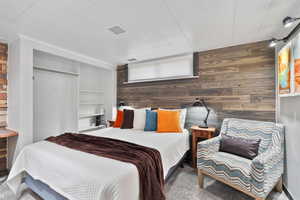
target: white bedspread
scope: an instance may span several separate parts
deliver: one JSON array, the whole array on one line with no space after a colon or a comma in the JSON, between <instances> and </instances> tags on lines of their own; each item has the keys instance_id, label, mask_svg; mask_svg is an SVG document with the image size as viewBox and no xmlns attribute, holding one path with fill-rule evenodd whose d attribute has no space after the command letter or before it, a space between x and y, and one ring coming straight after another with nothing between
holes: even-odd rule
<instances>
[{"instance_id":1,"label":"white bedspread","mask_svg":"<svg viewBox=\"0 0 300 200\"><path fill-rule=\"evenodd\" d=\"M36 179L40 180L49 185L52 189L71 200L139 200L139 176L136 167L132 164L101 157L67 148L56 144L45 141L41 141L25 147L18 156L8 177L8 185L16 194L21 183L22 176L22 172L26 172ZM158 149L161 154L165 177L171 167L175 165L189 148L189 139L187 130L182 133L163 133L147 132L129 129L108 128L88 133L91 135L114 138Z\"/></svg>"}]
</instances>

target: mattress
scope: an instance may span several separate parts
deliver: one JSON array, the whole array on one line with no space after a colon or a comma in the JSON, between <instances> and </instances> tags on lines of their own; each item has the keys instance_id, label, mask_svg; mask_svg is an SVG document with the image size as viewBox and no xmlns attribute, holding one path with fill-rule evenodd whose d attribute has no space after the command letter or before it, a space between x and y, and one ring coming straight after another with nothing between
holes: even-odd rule
<instances>
[{"instance_id":1,"label":"mattress","mask_svg":"<svg viewBox=\"0 0 300 200\"><path fill-rule=\"evenodd\" d=\"M33 178L47 184L50 188L68 199L73 200L122 200L126 199L135 200L139 200L139 184L138 171L134 165L78 151L45 141L43 141L29 145L22 150L15 162L8 178L8 185L16 194L21 183L24 171ZM109 128L91 132L87 134L118 139L138 144L157 149L161 154L165 178L172 166L178 162L189 148L189 135L187 129L182 133L166 133L146 132L138 130L126 129Z\"/></svg>"}]
</instances>

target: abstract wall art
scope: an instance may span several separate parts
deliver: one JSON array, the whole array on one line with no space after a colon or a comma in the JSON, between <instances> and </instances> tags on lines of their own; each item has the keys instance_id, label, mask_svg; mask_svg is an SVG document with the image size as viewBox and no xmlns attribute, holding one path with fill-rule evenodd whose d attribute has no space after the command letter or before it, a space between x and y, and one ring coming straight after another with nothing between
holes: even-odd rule
<instances>
[{"instance_id":1,"label":"abstract wall art","mask_svg":"<svg viewBox=\"0 0 300 200\"><path fill-rule=\"evenodd\" d=\"M300 38L299 36L295 38L293 42L293 50L292 55L293 53L294 69L294 75L293 79L294 89L294 93L299 94L300 94Z\"/></svg>"},{"instance_id":2,"label":"abstract wall art","mask_svg":"<svg viewBox=\"0 0 300 200\"><path fill-rule=\"evenodd\" d=\"M279 94L289 94L291 91L291 50L290 46L286 46L279 52L278 57L278 76L279 90Z\"/></svg>"}]
</instances>

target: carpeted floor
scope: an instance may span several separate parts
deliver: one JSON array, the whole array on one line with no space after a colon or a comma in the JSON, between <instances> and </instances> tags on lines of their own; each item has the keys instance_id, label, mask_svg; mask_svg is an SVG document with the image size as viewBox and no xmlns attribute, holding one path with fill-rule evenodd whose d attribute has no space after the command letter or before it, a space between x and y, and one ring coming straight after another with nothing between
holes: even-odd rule
<instances>
[{"instance_id":1,"label":"carpeted floor","mask_svg":"<svg viewBox=\"0 0 300 200\"><path fill-rule=\"evenodd\" d=\"M185 167L177 170L166 184L166 192L167 200L251 200L253 199L223 184L215 181L209 178L205 178L204 189L199 189L197 182L197 176L195 170L185 164ZM0 187L0 200L17 200L4 182ZM20 200L41 200L39 198L23 185L22 190L23 191ZM281 193L272 192L267 199L270 200L288 200L284 193L280 194Z\"/></svg>"}]
</instances>

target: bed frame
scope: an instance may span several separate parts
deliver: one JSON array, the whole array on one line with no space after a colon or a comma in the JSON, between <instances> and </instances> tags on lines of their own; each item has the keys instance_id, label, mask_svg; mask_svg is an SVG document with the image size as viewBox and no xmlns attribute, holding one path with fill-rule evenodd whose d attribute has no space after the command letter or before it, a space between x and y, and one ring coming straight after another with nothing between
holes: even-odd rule
<instances>
[{"instance_id":1,"label":"bed frame","mask_svg":"<svg viewBox=\"0 0 300 200\"><path fill-rule=\"evenodd\" d=\"M68 199L64 197L52 189L46 184L39 180L37 180L32 177L28 174L26 174L24 180L25 184L27 185L29 189L41 198L47 200L66 200ZM184 165L183 164L187 156L188 152L189 151L187 151L177 164L170 168L170 169L165 179L165 182L168 182L178 167L182 167L183 169Z\"/></svg>"}]
</instances>

